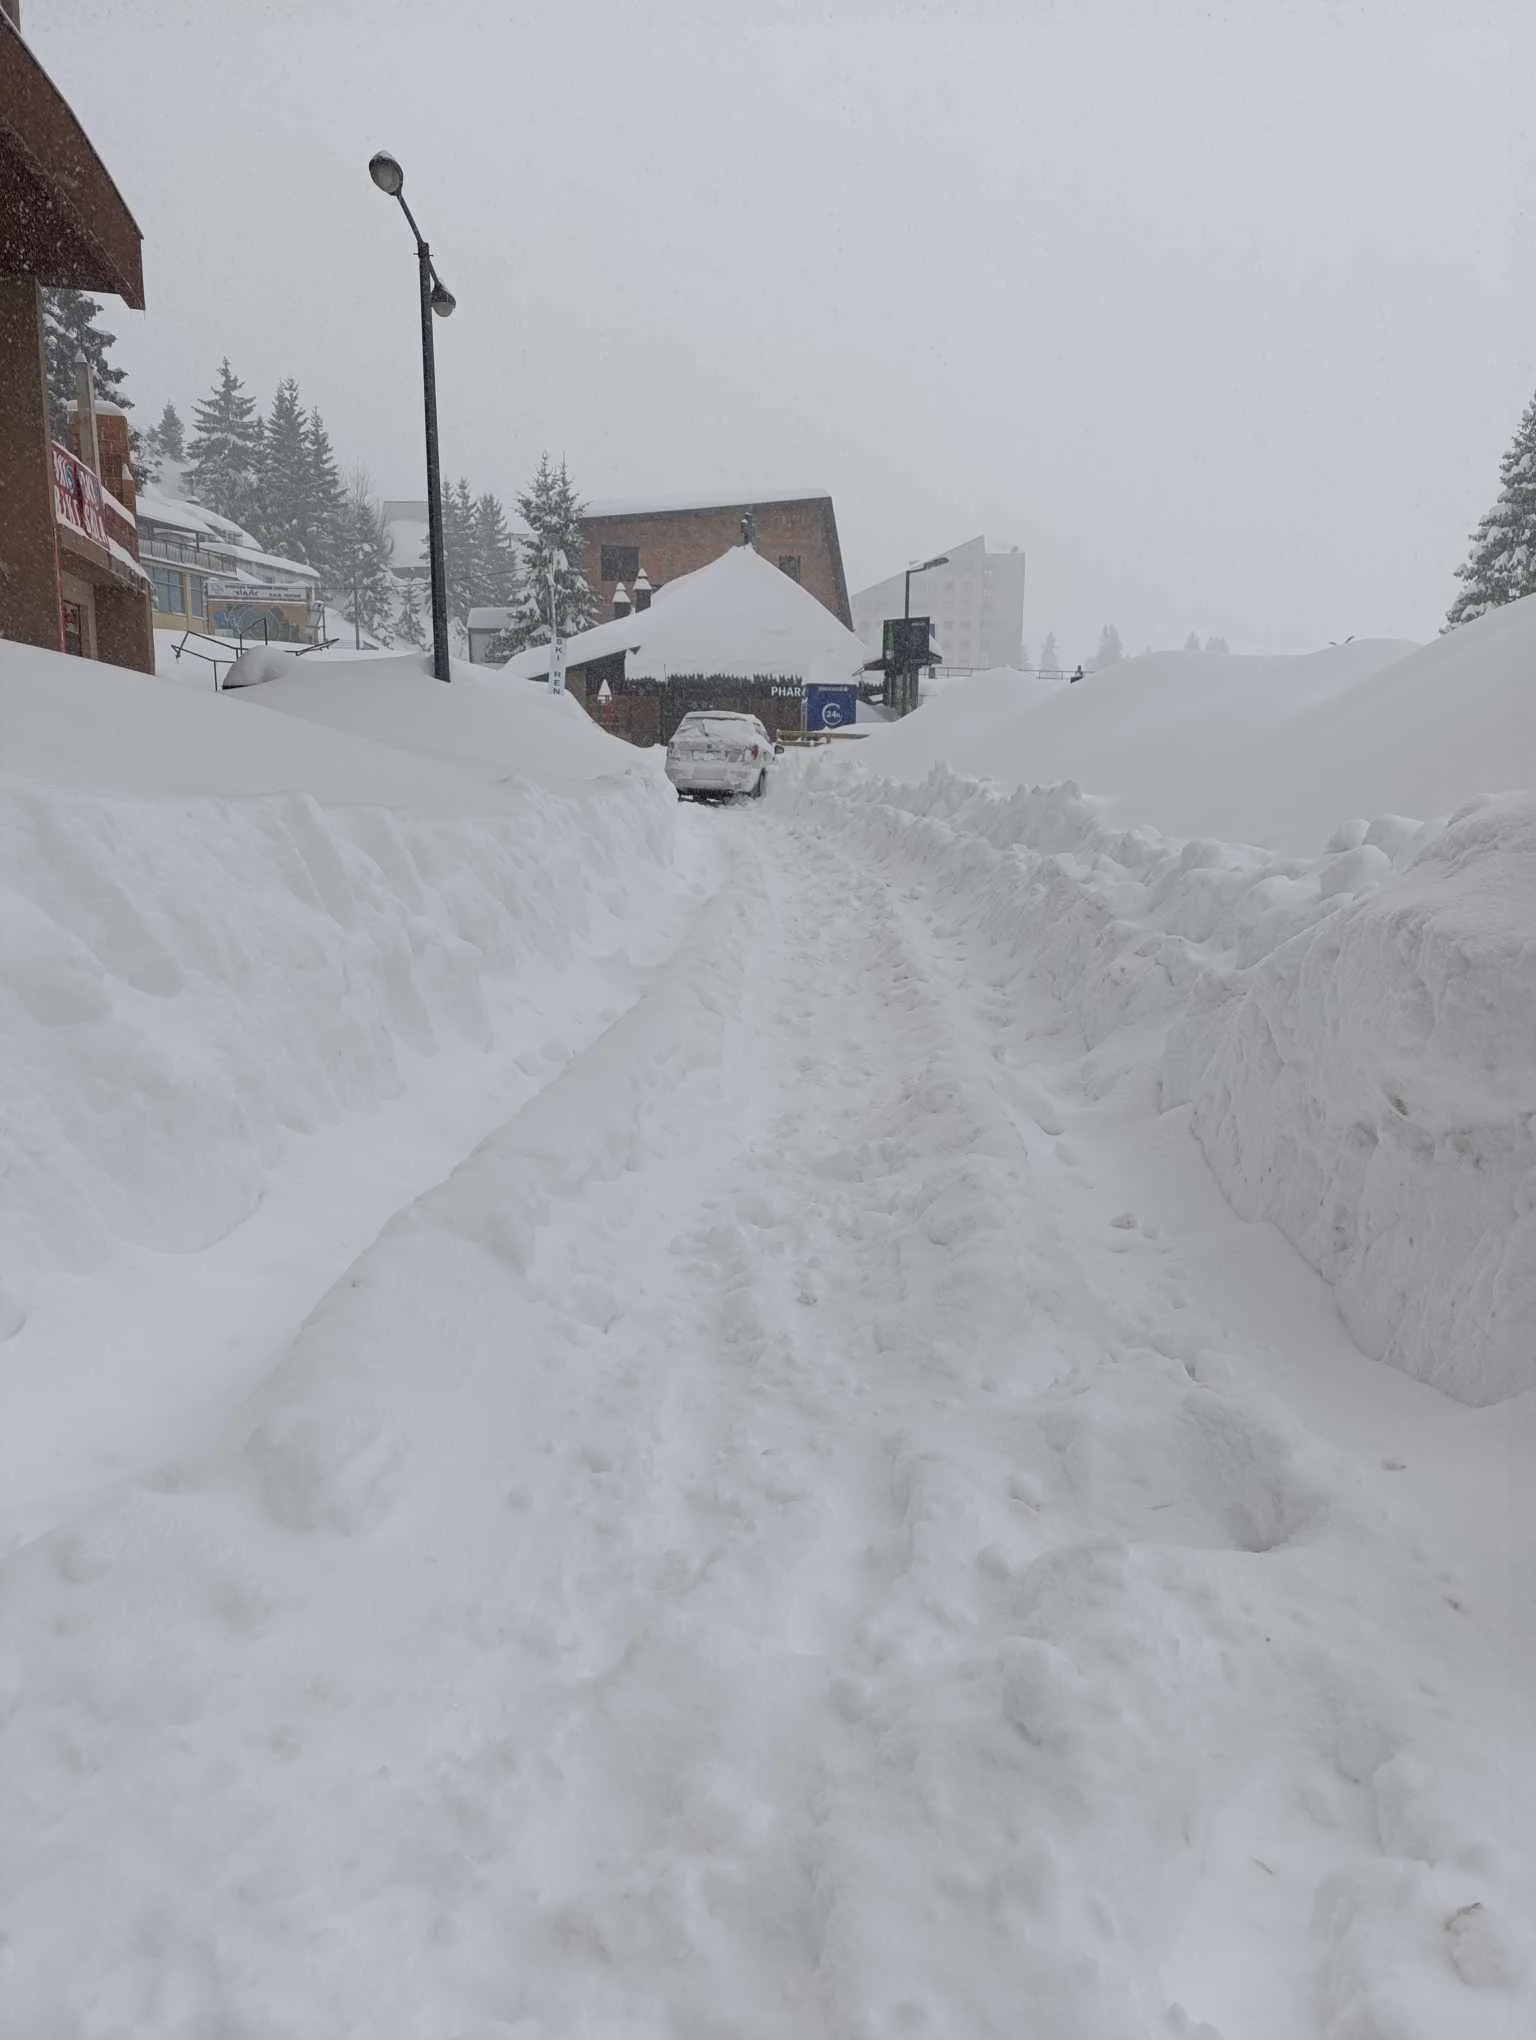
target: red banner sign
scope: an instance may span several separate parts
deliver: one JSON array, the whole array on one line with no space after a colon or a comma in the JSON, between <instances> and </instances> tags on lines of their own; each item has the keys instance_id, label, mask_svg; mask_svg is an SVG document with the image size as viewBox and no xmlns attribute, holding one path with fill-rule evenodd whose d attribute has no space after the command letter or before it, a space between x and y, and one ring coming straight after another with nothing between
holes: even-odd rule
<instances>
[{"instance_id":1,"label":"red banner sign","mask_svg":"<svg viewBox=\"0 0 1536 2040\"><path fill-rule=\"evenodd\" d=\"M108 541L100 482L95 474L64 447L54 442L52 448L55 516L57 521L107 549Z\"/></svg>"}]
</instances>

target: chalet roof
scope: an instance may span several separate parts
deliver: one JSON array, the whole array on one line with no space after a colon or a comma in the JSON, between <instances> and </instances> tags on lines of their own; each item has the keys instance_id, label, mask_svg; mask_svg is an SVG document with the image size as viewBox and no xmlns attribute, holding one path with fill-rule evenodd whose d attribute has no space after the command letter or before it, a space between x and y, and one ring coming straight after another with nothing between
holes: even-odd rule
<instances>
[{"instance_id":1,"label":"chalet roof","mask_svg":"<svg viewBox=\"0 0 1536 2040\"><path fill-rule=\"evenodd\" d=\"M583 522L614 517L633 517L727 510L736 511L773 504L828 501L832 493L824 487L798 489L775 488L751 490L736 494L720 491L626 498L599 499L587 503L582 514Z\"/></svg>"},{"instance_id":2,"label":"chalet roof","mask_svg":"<svg viewBox=\"0 0 1536 2040\"><path fill-rule=\"evenodd\" d=\"M747 678L768 675L810 683L847 681L859 672L869 655L861 640L806 590L748 546L736 546L701 569L670 582L657 592L648 609L603 623L567 641L567 665L573 668L618 653L626 654L626 676L657 679L702 674ZM536 679L548 674L548 644L518 653L502 670L514 678Z\"/></svg>"}]
</instances>

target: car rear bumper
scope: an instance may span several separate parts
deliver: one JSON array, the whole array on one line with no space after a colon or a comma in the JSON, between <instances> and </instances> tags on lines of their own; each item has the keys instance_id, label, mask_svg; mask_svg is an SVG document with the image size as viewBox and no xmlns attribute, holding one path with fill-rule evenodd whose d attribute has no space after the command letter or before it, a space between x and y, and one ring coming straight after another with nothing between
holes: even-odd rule
<instances>
[{"instance_id":1,"label":"car rear bumper","mask_svg":"<svg viewBox=\"0 0 1536 2040\"><path fill-rule=\"evenodd\" d=\"M679 793L749 793L764 769L761 764L736 765L718 761L669 761L666 770L669 779Z\"/></svg>"}]
</instances>

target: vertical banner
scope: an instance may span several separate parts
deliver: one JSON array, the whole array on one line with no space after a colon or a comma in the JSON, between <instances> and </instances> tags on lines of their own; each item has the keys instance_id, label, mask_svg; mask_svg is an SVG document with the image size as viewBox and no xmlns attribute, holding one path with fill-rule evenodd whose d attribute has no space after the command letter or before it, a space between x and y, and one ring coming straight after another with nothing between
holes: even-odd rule
<instances>
[{"instance_id":1,"label":"vertical banner","mask_svg":"<svg viewBox=\"0 0 1536 2040\"><path fill-rule=\"evenodd\" d=\"M565 690L565 643L556 637L550 646L549 686L551 694L562 694Z\"/></svg>"}]
</instances>

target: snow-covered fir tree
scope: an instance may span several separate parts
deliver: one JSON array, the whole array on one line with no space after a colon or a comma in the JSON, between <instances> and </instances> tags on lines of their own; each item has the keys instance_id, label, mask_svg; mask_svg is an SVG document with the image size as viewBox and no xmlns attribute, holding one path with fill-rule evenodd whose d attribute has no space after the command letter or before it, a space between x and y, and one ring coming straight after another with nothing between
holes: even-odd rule
<instances>
[{"instance_id":1,"label":"snow-covered fir tree","mask_svg":"<svg viewBox=\"0 0 1536 2040\"><path fill-rule=\"evenodd\" d=\"M96 393L126 411L132 407L125 390L126 374L112 361L110 351L117 337L97 324L102 307L95 298L77 290L60 288L43 292L45 364L51 428L55 438L65 439L68 410L77 399L77 361L83 355L90 367Z\"/></svg>"},{"instance_id":2,"label":"snow-covered fir tree","mask_svg":"<svg viewBox=\"0 0 1536 2040\"><path fill-rule=\"evenodd\" d=\"M466 478L460 477L456 483L444 488L442 503L444 563L446 601L450 622L464 625L473 599L470 589L473 573L474 525L474 501ZM430 531L422 542L420 565L424 577L430 574Z\"/></svg>"},{"instance_id":3,"label":"snow-covered fir tree","mask_svg":"<svg viewBox=\"0 0 1536 2040\"><path fill-rule=\"evenodd\" d=\"M561 638L568 638L589 627L596 619L596 605L580 568L583 539L580 502L571 485L564 462L556 469L545 452L530 487L518 497L518 508L530 534L523 553L521 581L512 605L513 615L505 640L509 655L532 645L548 642L551 636L550 593L551 566L554 573L554 608Z\"/></svg>"},{"instance_id":4,"label":"snow-covered fir tree","mask_svg":"<svg viewBox=\"0 0 1536 2040\"><path fill-rule=\"evenodd\" d=\"M1054 632L1049 632L1046 637L1041 648L1040 671L1043 676L1059 677L1061 670L1060 659Z\"/></svg>"},{"instance_id":5,"label":"snow-covered fir tree","mask_svg":"<svg viewBox=\"0 0 1536 2040\"><path fill-rule=\"evenodd\" d=\"M392 571L392 538L380 504L374 495L369 475L361 468L356 468L344 489L338 555L333 573L332 598L347 609L361 629L387 642L393 635L393 608L398 594Z\"/></svg>"},{"instance_id":6,"label":"snow-covered fir tree","mask_svg":"<svg viewBox=\"0 0 1536 2040\"><path fill-rule=\"evenodd\" d=\"M279 384L265 421L261 484L260 522L252 526L266 549L285 558L307 560L309 474L306 441L306 420L296 380L288 378Z\"/></svg>"},{"instance_id":7,"label":"snow-covered fir tree","mask_svg":"<svg viewBox=\"0 0 1536 2040\"><path fill-rule=\"evenodd\" d=\"M1191 631L1186 640L1184 648L1185 652L1199 652L1202 648L1197 634Z\"/></svg>"},{"instance_id":8,"label":"snow-covered fir tree","mask_svg":"<svg viewBox=\"0 0 1536 2040\"><path fill-rule=\"evenodd\" d=\"M1095 661L1095 669L1101 670L1120 662L1124 656L1122 643L1117 628L1111 624L1106 624L1102 629Z\"/></svg>"},{"instance_id":9,"label":"snow-covered fir tree","mask_svg":"<svg viewBox=\"0 0 1536 2040\"><path fill-rule=\"evenodd\" d=\"M512 603L516 590L516 564L514 547L505 512L495 494L483 493L475 503L471 546L472 568L469 602L471 607L482 605L507 606Z\"/></svg>"},{"instance_id":10,"label":"snow-covered fir tree","mask_svg":"<svg viewBox=\"0 0 1536 2040\"><path fill-rule=\"evenodd\" d=\"M427 643L427 630L422 617L420 605L420 591L414 582L406 582L402 588L393 628L395 640L420 648Z\"/></svg>"},{"instance_id":11,"label":"snow-covered fir tree","mask_svg":"<svg viewBox=\"0 0 1536 2040\"><path fill-rule=\"evenodd\" d=\"M217 384L209 396L194 406L194 428L187 445L188 465L186 483L195 501L217 513L248 525L254 511L260 514L256 485L260 452L256 407L226 358L222 361Z\"/></svg>"},{"instance_id":12,"label":"snow-covered fir tree","mask_svg":"<svg viewBox=\"0 0 1536 2040\"><path fill-rule=\"evenodd\" d=\"M173 403L168 401L165 405L160 418L152 430L159 449L165 457L181 463L186 457L185 429L182 420Z\"/></svg>"},{"instance_id":13,"label":"snow-covered fir tree","mask_svg":"<svg viewBox=\"0 0 1536 2040\"><path fill-rule=\"evenodd\" d=\"M318 411L310 410L304 429L305 487L302 541L306 549L301 556L321 572L323 589L335 600L343 594L344 565L350 546L348 491L341 481L328 433Z\"/></svg>"},{"instance_id":14,"label":"snow-covered fir tree","mask_svg":"<svg viewBox=\"0 0 1536 2040\"><path fill-rule=\"evenodd\" d=\"M1214 635L1207 638L1205 646L1205 650L1209 653L1227 654L1231 650L1224 636Z\"/></svg>"},{"instance_id":15,"label":"snow-covered fir tree","mask_svg":"<svg viewBox=\"0 0 1536 2040\"><path fill-rule=\"evenodd\" d=\"M1536 591L1536 400L1534 396L1522 417L1514 438L1500 462L1500 494L1473 534L1469 556L1456 573L1463 586L1448 611L1446 629L1454 628Z\"/></svg>"}]
</instances>

